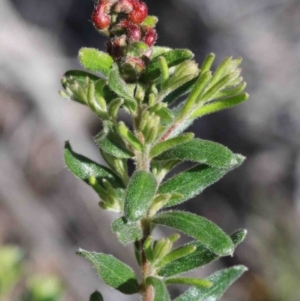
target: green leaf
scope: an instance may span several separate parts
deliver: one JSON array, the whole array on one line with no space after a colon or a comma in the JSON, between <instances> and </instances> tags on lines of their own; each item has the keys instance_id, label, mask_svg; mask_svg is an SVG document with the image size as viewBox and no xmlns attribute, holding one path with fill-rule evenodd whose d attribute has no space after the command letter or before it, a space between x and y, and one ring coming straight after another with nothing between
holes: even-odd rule
<instances>
[{"instance_id":1,"label":"green leaf","mask_svg":"<svg viewBox=\"0 0 300 301\"><path fill-rule=\"evenodd\" d=\"M104 300L103 297L100 292L96 291L90 296L90 300L88 301L102 301Z\"/></svg>"},{"instance_id":2,"label":"green leaf","mask_svg":"<svg viewBox=\"0 0 300 301\"><path fill-rule=\"evenodd\" d=\"M206 188L213 184L223 177L229 170L212 167L205 165L198 165L177 175L162 183L159 188L158 192L161 194L174 193L179 193L183 195L183 198L179 199L172 199L167 203L165 207L174 206L184 202L189 199L194 197L200 193Z\"/></svg>"},{"instance_id":3,"label":"green leaf","mask_svg":"<svg viewBox=\"0 0 300 301\"><path fill-rule=\"evenodd\" d=\"M91 261L98 274L103 280L107 284L125 294L134 294L138 292L138 284L136 276L133 270L128 266L111 255L107 255L102 253L90 252L80 249L79 248L77 254L82 256L88 260Z\"/></svg>"},{"instance_id":4,"label":"green leaf","mask_svg":"<svg viewBox=\"0 0 300 301\"><path fill-rule=\"evenodd\" d=\"M170 298L168 291L163 281L157 278L153 277L148 277L147 279L147 283L148 285L152 285L154 289L154 297L153 301L171 301Z\"/></svg>"},{"instance_id":5,"label":"green leaf","mask_svg":"<svg viewBox=\"0 0 300 301\"><path fill-rule=\"evenodd\" d=\"M215 59L215 55L214 53L210 53L205 59L201 67L201 75L210 70L213 63Z\"/></svg>"},{"instance_id":6,"label":"green leaf","mask_svg":"<svg viewBox=\"0 0 300 301\"><path fill-rule=\"evenodd\" d=\"M65 148L64 155L66 163L71 172L77 177L85 182L89 184L90 177L95 177L100 184L104 179L110 182L114 188L123 187L121 180L109 169L91 160L86 157L76 153L73 151L69 142L65 142Z\"/></svg>"},{"instance_id":7,"label":"green leaf","mask_svg":"<svg viewBox=\"0 0 300 301\"><path fill-rule=\"evenodd\" d=\"M144 80L149 81L156 79L160 74L160 61L159 57L162 56L165 58L167 63L169 67L172 67L177 65L183 62L183 61L192 59L195 55L190 51L186 49L176 49L164 53L160 55L153 58L148 65L143 76Z\"/></svg>"},{"instance_id":8,"label":"green leaf","mask_svg":"<svg viewBox=\"0 0 300 301\"><path fill-rule=\"evenodd\" d=\"M213 113L230 108L241 103L245 101L249 98L249 94L245 93L241 93L243 94L236 95L229 98L213 102L206 105L197 109L196 109L190 114L189 119L195 119L205 115Z\"/></svg>"},{"instance_id":9,"label":"green leaf","mask_svg":"<svg viewBox=\"0 0 300 301\"><path fill-rule=\"evenodd\" d=\"M111 68L113 64L113 58L106 53L93 48L81 48L79 52L79 60L82 65L87 69L91 71L102 73L103 75L108 76Z\"/></svg>"},{"instance_id":10,"label":"green leaf","mask_svg":"<svg viewBox=\"0 0 300 301\"><path fill-rule=\"evenodd\" d=\"M149 172L143 171L139 171L134 173L129 182L125 198L124 210L125 216L128 220L132 221L136 221L142 218L147 212L152 202L156 192L157 183L155 178L153 174Z\"/></svg>"},{"instance_id":11,"label":"green leaf","mask_svg":"<svg viewBox=\"0 0 300 301\"><path fill-rule=\"evenodd\" d=\"M65 90L60 92L61 96L65 98L71 99L82 104L86 105L88 101L88 94L89 86L91 82L95 84L98 80L102 80L100 78L92 74L88 73L84 71L74 70L70 70L64 74L61 80L62 85Z\"/></svg>"},{"instance_id":12,"label":"green leaf","mask_svg":"<svg viewBox=\"0 0 300 301\"><path fill-rule=\"evenodd\" d=\"M143 146L141 142L139 140L128 128L125 124L124 122L119 122L119 123L117 126L117 131L119 135L135 149L141 152L143 150Z\"/></svg>"},{"instance_id":13,"label":"green leaf","mask_svg":"<svg viewBox=\"0 0 300 301\"><path fill-rule=\"evenodd\" d=\"M124 159L132 158L134 155L126 146L119 135L115 131L113 126L106 123L104 126L104 130L99 134L95 137L95 141L99 148L100 148L105 152L117 158Z\"/></svg>"},{"instance_id":14,"label":"green leaf","mask_svg":"<svg viewBox=\"0 0 300 301\"><path fill-rule=\"evenodd\" d=\"M166 279L165 282L167 284L182 284L196 286L196 287L209 288L212 286L212 282L205 279L193 278L168 278L170 279Z\"/></svg>"},{"instance_id":15,"label":"green leaf","mask_svg":"<svg viewBox=\"0 0 300 301\"><path fill-rule=\"evenodd\" d=\"M152 57L153 60L154 58L159 56L165 53L172 51L172 48L159 46L156 46L152 47L153 52Z\"/></svg>"},{"instance_id":16,"label":"green leaf","mask_svg":"<svg viewBox=\"0 0 300 301\"><path fill-rule=\"evenodd\" d=\"M176 249L164 257L161 263L161 267L158 272L158 276L168 277L187 272L199 267L203 266L219 258L219 256L210 250L201 243L196 241L193 241L182 246ZM237 237L241 237L242 231L244 234L246 230L241 230L229 235L236 248L238 242ZM185 252L185 250L192 249L193 247L194 251L189 254L176 258L176 257L177 255ZM173 257L175 258L173 261L167 262L168 257L172 258ZM167 263L164 267L163 265L165 261Z\"/></svg>"},{"instance_id":17,"label":"green leaf","mask_svg":"<svg viewBox=\"0 0 300 301\"><path fill-rule=\"evenodd\" d=\"M183 294L173 301L216 301L220 299L224 293L232 283L236 281L247 269L246 267L240 265L234 267L217 272L207 279L212 282L213 286L209 288L201 288L193 287L188 290Z\"/></svg>"},{"instance_id":18,"label":"green leaf","mask_svg":"<svg viewBox=\"0 0 300 301\"><path fill-rule=\"evenodd\" d=\"M240 243L242 243L246 237L247 233L247 230L243 229L239 230L238 230L232 234L230 235L232 236L230 236L236 248Z\"/></svg>"},{"instance_id":19,"label":"green leaf","mask_svg":"<svg viewBox=\"0 0 300 301\"><path fill-rule=\"evenodd\" d=\"M111 90L121 97L124 98L128 105L132 110L135 110L137 105L137 101L134 97L134 91L135 85L129 84L126 83L121 77L118 65L114 63L111 70L108 83Z\"/></svg>"},{"instance_id":20,"label":"green leaf","mask_svg":"<svg viewBox=\"0 0 300 301\"><path fill-rule=\"evenodd\" d=\"M164 141L157 144L151 149L150 153L150 157L155 157L168 150L179 145L184 144L188 141L189 141L194 138L194 133L186 133L181 135Z\"/></svg>"},{"instance_id":21,"label":"green leaf","mask_svg":"<svg viewBox=\"0 0 300 301\"><path fill-rule=\"evenodd\" d=\"M205 140L198 139L194 139L184 143L176 146L166 151L154 159L157 161L172 160L178 160L183 161L183 160L201 163L214 167L223 168L231 168L235 167L239 165L243 162L244 158L243 156L232 153L228 148L220 144L213 142Z\"/></svg>"},{"instance_id":22,"label":"green leaf","mask_svg":"<svg viewBox=\"0 0 300 301\"><path fill-rule=\"evenodd\" d=\"M143 235L143 232L141 227L139 223L127 221L125 217L121 217L113 222L112 228L114 232L115 232L119 240L122 244L127 245L133 242L137 241L141 239Z\"/></svg>"},{"instance_id":23,"label":"green leaf","mask_svg":"<svg viewBox=\"0 0 300 301\"><path fill-rule=\"evenodd\" d=\"M221 256L232 255L234 250L234 246L230 237L221 230L217 225L206 219L197 215L190 213L186 212L174 211L166 212L157 215L152 221L152 223L157 224L163 225L174 228L196 239L213 252Z\"/></svg>"},{"instance_id":24,"label":"green leaf","mask_svg":"<svg viewBox=\"0 0 300 301\"><path fill-rule=\"evenodd\" d=\"M142 25L153 28L157 23L158 22L158 18L155 16L147 16L145 20L142 23Z\"/></svg>"}]
</instances>

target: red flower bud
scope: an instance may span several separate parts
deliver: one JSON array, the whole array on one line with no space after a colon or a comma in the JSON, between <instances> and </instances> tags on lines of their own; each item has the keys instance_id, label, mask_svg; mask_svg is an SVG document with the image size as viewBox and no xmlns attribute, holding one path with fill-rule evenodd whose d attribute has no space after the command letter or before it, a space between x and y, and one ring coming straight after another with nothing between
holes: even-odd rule
<instances>
[{"instance_id":1,"label":"red flower bud","mask_svg":"<svg viewBox=\"0 0 300 301\"><path fill-rule=\"evenodd\" d=\"M143 2L135 0L133 2L132 0L133 10L129 13L128 17L129 21L139 24L143 22L147 16L148 14L148 9L147 5Z\"/></svg>"},{"instance_id":2,"label":"red flower bud","mask_svg":"<svg viewBox=\"0 0 300 301\"><path fill-rule=\"evenodd\" d=\"M120 22L120 26L126 30L127 35L130 42L136 42L141 40L141 31L140 27L133 23L126 20L124 20Z\"/></svg>"},{"instance_id":3,"label":"red flower bud","mask_svg":"<svg viewBox=\"0 0 300 301\"><path fill-rule=\"evenodd\" d=\"M115 12L120 13L122 12L126 14L130 13L133 9L133 3L132 5L133 1L131 0L122 0L118 1L118 2L115 7Z\"/></svg>"},{"instance_id":4,"label":"red flower bud","mask_svg":"<svg viewBox=\"0 0 300 301\"><path fill-rule=\"evenodd\" d=\"M150 47L152 47L155 43L157 39L157 34L155 29L150 27L144 27L143 29L145 33L144 34L143 41Z\"/></svg>"},{"instance_id":5,"label":"red flower bud","mask_svg":"<svg viewBox=\"0 0 300 301\"><path fill-rule=\"evenodd\" d=\"M126 35L121 35L123 36L112 38L107 44L107 52L116 60L118 60L122 58L124 54L123 51L124 49L127 45L126 38L127 40Z\"/></svg>"},{"instance_id":6,"label":"red flower bud","mask_svg":"<svg viewBox=\"0 0 300 301\"><path fill-rule=\"evenodd\" d=\"M109 27L111 22L110 17L104 10L105 10L105 5L99 4L94 10L92 16L92 22L95 27L99 30L103 30Z\"/></svg>"}]
</instances>

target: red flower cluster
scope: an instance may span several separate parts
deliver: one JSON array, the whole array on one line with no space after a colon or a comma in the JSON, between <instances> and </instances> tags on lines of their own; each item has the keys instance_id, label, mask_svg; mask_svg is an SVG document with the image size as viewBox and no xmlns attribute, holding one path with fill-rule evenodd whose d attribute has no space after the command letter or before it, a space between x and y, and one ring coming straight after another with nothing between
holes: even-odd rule
<instances>
[{"instance_id":1,"label":"red flower cluster","mask_svg":"<svg viewBox=\"0 0 300 301\"><path fill-rule=\"evenodd\" d=\"M144 69L146 63L150 58L152 54L151 48L155 43L157 39L157 34L155 28L143 24L148 15L148 8L146 4L139 0L100 0L96 5L92 15L92 21L95 28L100 32L110 37L110 40L107 44L107 51L115 60L120 62L123 66L125 64L127 69L133 64L135 69L137 68L139 72ZM133 55L128 53L131 45L142 41L148 49L140 52L139 55Z\"/></svg>"}]
</instances>

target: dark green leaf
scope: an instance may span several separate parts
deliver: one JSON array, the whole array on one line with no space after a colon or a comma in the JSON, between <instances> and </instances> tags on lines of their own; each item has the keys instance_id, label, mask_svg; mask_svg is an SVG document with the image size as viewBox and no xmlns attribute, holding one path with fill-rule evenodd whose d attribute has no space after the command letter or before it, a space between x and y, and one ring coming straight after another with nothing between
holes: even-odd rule
<instances>
[{"instance_id":1,"label":"dark green leaf","mask_svg":"<svg viewBox=\"0 0 300 301\"><path fill-rule=\"evenodd\" d=\"M154 289L154 297L153 301L170 301L170 297L167 289L163 281L157 278L153 277L148 277L147 279L147 283L148 285L152 285Z\"/></svg>"},{"instance_id":2,"label":"dark green leaf","mask_svg":"<svg viewBox=\"0 0 300 301\"><path fill-rule=\"evenodd\" d=\"M90 296L90 300L88 301L102 301L104 300L103 297L100 292L96 291Z\"/></svg>"},{"instance_id":3,"label":"dark green leaf","mask_svg":"<svg viewBox=\"0 0 300 301\"><path fill-rule=\"evenodd\" d=\"M190 254L188 254L169 263L164 266L162 266L158 272L158 276L168 277L187 272L194 269L205 265L219 258L219 256L210 250L201 243L196 241L188 243L183 246L176 249L170 253L170 255L179 253L186 248L190 248L194 247L196 249ZM247 231L240 230L230 235L232 241L236 248L237 245L237 236L241 238L241 233ZM167 254L163 260L163 261L168 256Z\"/></svg>"},{"instance_id":4,"label":"dark green leaf","mask_svg":"<svg viewBox=\"0 0 300 301\"><path fill-rule=\"evenodd\" d=\"M169 67L175 66L186 60L190 60L194 56L192 52L186 49L176 49L164 53L156 57L154 57L148 65L143 77L146 81L148 81L156 79L160 74L160 68L159 57L162 56L165 58Z\"/></svg>"},{"instance_id":5,"label":"dark green leaf","mask_svg":"<svg viewBox=\"0 0 300 301\"><path fill-rule=\"evenodd\" d=\"M186 278L183 277L179 278L170 278L165 280L165 283L168 284L182 284L195 286L197 287L208 288L212 286L212 282L205 279L193 278Z\"/></svg>"},{"instance_id":6,"label":"dark green leaf","mask_svg":"<svg viewBox=\"0 0 300 301\"><path fill-rule=\"evenodd\" d=\"M201 193L204 189L213 184L223 177L229 170L212 167L205 165L198 165L194 167L175 176L161 184L158 191L160 194L175 193L179 193L183 195L183 198L179 199L171 199L166 205L166 207L174 206L183 202Z\"/></svg>"},{"instance_id":7,"label":"dark green leaf","mask_svg":"<svg viewBox=\"0 0 300 301\"><path fill-rule=\"evenodd\" d=\"M186 212L174 211L165 212L158 215L151 221L155 224L158 224L174 228L196 239L213 252L221 256L232 255L234 250L234 246L230 237L221 230L217 225L206 219L197 215L190 213Z\"/></svg>"},{"instance_id":8,"label":"dark green leaf","mask_svg":"<svg viewBox=\"0 0 300 301\"><path fill-rule=\"evenodd\" d=\"M80 249L76 254L78 254L91 261L98 274L103 280L107 284L112 287L120 291L125 294L134 294L138 292L138 284L136 276L133 270L128 266L111 255L107 255L102 253L90 252Z\"/></svg>"},{"instance_id":9,"label":"dark green leaf","mask_svg":"<svg viewBox=\"0 0 300 301\"><path fill-rule=\"evenodd\" d=\"M243 266L239 265L241 266L237 266L217 272L207 279L213 283L213 286L210 288L199 288L195 287L191 288L173 301L216 301L220 299L224 293L232 283L238 279L247 269Z\"/></svg>"},{"instance_id":10,"label":"dark green leaf","mask_svg":"<svg viewBox=\"0 0 300 301\"><path fill-rule=\"evenodd\" d=\"M99 134L95 137L96 144L105 152L113 156L121 159L125 159L133 157L133 153L129 150L128 149L125 144L122 140L121 138L116 132L112 126L106 125L105 124L104 131Z\"/></svg>"},{"instance_id":11,"label":"dark green leaf","mask_svg":"<svg viewBox=\"0 0 300 301\"><path fill-rule=\"evenodd\" d=\"M155 157L168 150L179 145L184 144L192 139L193 139L194 135L193 133L186 133L176 137L166 140L157 144L151 149L150 154L151 157ZM172 159L171 157L170 160Z\"/></svg>"},{"instance_id":12,"label":"dark green leaf","mask_svg":"<svg viewBox=\"0 0 300 301\"><path fill-rule=\"evenodd\" d=\"M155 178L153 174L149 172L143 171L139 171L134 173L130 180L127 190L125 200L124 210L125 216L128 220L135 221L141 219L147 212L149 208L153 201L156 191L157 183Z\"/></svg>"},{"instance_id":13,"label":"dark green leaf","mask_svg":"<svg viewBox=\"0 0 300 301\"><path fill-rule=\"evenodd\" d=\"M245 93L241 93L243 94L236 95L231 97L230 98L217 101L208 104L193 111L189 117L190 119L194 119L205 115L220 111L226 109L230 108L243 102L249 98L249 94Z\"/></svg>"},{"instance_id":14,"label":"dark green leaf","mask_svg":"<svg viewBox=\"0 0 300 301\"><path fill-rule=\"evenodd\" d=\"M214 142L198 139L194 139L187 142L176 146L165 152L155 158L156 161L173 160L184 160L202 163L213 167L226 168L231 168L235 167L239 165L243 162L244 158L243 156L234 154L226 147L220 144Z\"/></svg>"},{"instance_id":15,"label":"dark green leaf","mask_svg":"<svg viewBox=\"0 0 300 301\"><path fill-rule=\"evenodd\" d=\"M114 63L111 70L109 77L109 86L113 92L114 92L121 97L125 99L125 102L128 102L129 107L133 110L137 109L136 108L137 103L135 98L134 97L134 91L135 85L129 84L126 83L121 77L118 65Z\"/></svg>"},{"instance_id":16,"label":"dark green leaf","mask_svg":"<svg viewBox=\"0 0 300 301\"><path fill-rule=\"evenodd\" d=\"M247 230L243 229L239 230L238 230L232 234L231 233L231 238L236 248L240 243L242 243L246 237L247 233Z\"/></svg>"},{"instance_id":17,"label":"dark green leaf","mask_svg":"<svg viewBox=\"0 0 300 301\"><path fill-rule=\"evenodd\" d=\"M104 74L105 76L109 76L108 75L113 63L113 59L108 54L93 48L81 48L79 52L79 60L82 65L87 69L91 71L98 72Z\"/></svg>"},{"instance_id":18,"label":"dark green leaf","mask_svg":"<svg viewBox=\"0 0 300 301\"><path fill-rule=\"evenodd\" d=\"M128 222L125 217L121 217L113 222L112 228L113 230L117 235L119 240L122 244L127 245L130 243L137 241L141 239L143 235L143 232L141 227L139 223L133 222Z\"/></svg>"},{"instance_id":19,"label":"dark green leaf","mask_svg":"<svg viewBox=\"0 0 300 301\"><path fill-rule=\"evenodd\" d=\"M76 153L73 151L69 142L66 141L64 154L66 163L71 172L77 177L89 184L89 179L94 176L100 184L104 178L111 183L113 187L117 188L119 187L123 187L121 180L109 169L81 155Z\"/></svg>"}]
</instances>

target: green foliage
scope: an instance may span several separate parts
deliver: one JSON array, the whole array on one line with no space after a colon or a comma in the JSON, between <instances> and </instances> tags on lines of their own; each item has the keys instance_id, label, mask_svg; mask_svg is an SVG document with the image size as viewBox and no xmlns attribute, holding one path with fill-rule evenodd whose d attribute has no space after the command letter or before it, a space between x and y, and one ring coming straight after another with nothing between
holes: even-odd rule
<instances>
[{"instance_id":1,"label":"green foliage","mask_svg":"<svg viewBox=\"0 0 300 301\"><path fill-rule=\"evenodd\" d=\"M138 280L132 269L112 256L101 253L89 252L80 249L78 253L92 262L99 275L105 283L126 294L141 293L144 301L171 301L166 284L184 284L192 287L175 301L217 301L227 288L246 270L240 266L221 271L205 279L188 278L180 275L225 256L231 256L237 246L246 236L246 230L238 230L230 236L209 220L191 213L179 211L170 211L169 207L176 206L196 196L241 164L245 158L220 144L195 138L193 133L185 133L186 129L199 117L235 106L249 98L245 92L246 84L241 76L241 59L225 58L217 68L213 68L215 54L209 54L199 68L197 63L193 60L194 54L186 49L175 49L151 45L156 38L155 26L158 20L155 16L147 16L135 23L136 29L141 31L141 39L132 38L133 30L118 22L135 16L129 16L123 1L113 1L103 9L101 0L95 7L105 25L92 21L99 32L109 37L108 48L109 55L94 48L82 48L79 53L79 61L89 71L99 73L102 77L83 71L68 71L62 78L62 96L88 106L102 120L103 130L94 138L99 150L108 167L103 166L73 151L68 141L65 147L65 160L71 172L93 188L101 199L100 205L103 209L115 211L121 214L113 221L112 230L124 246L133 242L137 261L142 271L142 280ZM180 238L178 234L156 239L150 235L156 225L170 227L191 237L192 241L173 250L173 243ZM193 164L189 169L174 174L173 168L186 160ZM128 114L128 125L118 119L122 109ZM104 300L98 291L91 296L91 301ZM130 174L128 165L136 167ZM172 171L172 176L166 179Z\"/></svg>"},{"instance_id":2,"label":"green foliage","mask_svg":"<svg viewBox=\"0 0 300 301\"><path fill-rule=\"evenodd\" d=\"M98 274L103 280L107 284L125 294L134 294L138 292L138 284L136 276L132 269L111 255L101 254L103 253L88 252L79 248L77 254L82 256L88 260L91 261Z\"/></svg>"}]
</instances>

